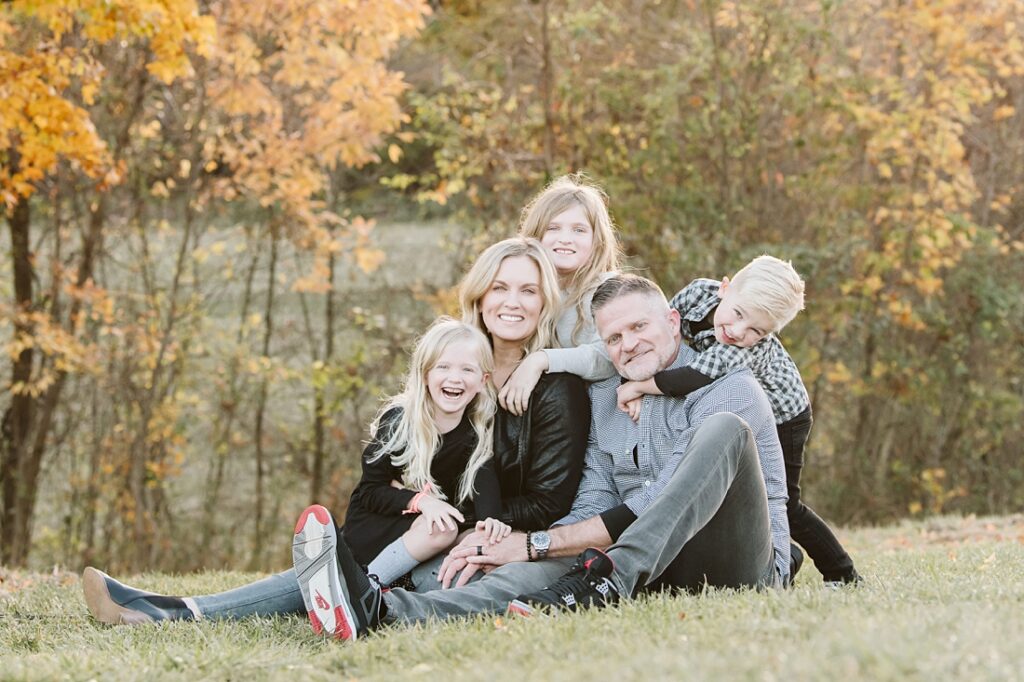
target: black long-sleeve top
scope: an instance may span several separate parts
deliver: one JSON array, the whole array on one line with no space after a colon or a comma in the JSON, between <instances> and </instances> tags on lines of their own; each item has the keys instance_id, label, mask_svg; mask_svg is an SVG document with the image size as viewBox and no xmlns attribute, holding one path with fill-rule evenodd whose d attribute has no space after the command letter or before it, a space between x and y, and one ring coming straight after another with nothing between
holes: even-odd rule
<instances>
[{"instance_id":1,"label":"black long-sleeve top","mask_svg":"<svg viewBox=\"0 0 1024 682\"><path fill-rule=\"evenodd\" d=\"M391 462L392 455L388 454L371 461L380 451L382 438L377 438L365 448L362 459L362 476L352 494L343 530L346 542L361 563L369 563L381 550L408 530L416 516L404 513L417 491L393 487L390 482L402 479L402 469ZM440 445L431 462L431 476L448 501L467 517L467 525L473 519L500 518L502 514L501 490L492 458L478 471L474 481L475 494L471 502L455 505L461 476L478 441L468 414L452 431L442 435ZM395 408L382 416L378 432L385 435L401 415L401 408Z\"/></svg>"}]
</instances>

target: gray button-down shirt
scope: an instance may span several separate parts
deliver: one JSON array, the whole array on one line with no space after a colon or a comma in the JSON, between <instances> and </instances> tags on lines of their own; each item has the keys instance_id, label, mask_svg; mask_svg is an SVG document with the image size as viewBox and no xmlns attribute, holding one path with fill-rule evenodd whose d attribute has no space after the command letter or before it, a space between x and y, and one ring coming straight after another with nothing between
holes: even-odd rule
<instances>
[{"instance_id":1,"label":"gray button-down shirt","mask_svg":"<svg viewBox=\"0 0 1024 682\"><path fill-rule=\"evenodd\" d=\"M766 488L776 566L781 579L788 579L790 560L790 540L786 509L787 495L785 471L772 408L764 392L748 368L735 370L706 387L693 392L683 399L650 395L644 396L639 422L635 423L627 414L617 409L617 389L622 379L617 376L591 385L592 421L582 480L569 515L554 524L563 525L585 520L624 503L639 517L668 483L683 456L693 434L706 418L719 412L733 412L746 421L754 434ZM681 367L692 361L696 352L684 344L670 368Z\"/></svg>"}]
</instances>

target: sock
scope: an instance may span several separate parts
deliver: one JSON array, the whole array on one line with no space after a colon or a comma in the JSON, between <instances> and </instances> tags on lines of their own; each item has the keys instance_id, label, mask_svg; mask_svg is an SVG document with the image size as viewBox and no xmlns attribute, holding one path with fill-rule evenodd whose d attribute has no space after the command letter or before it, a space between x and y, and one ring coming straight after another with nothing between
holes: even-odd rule
<instances>
[{"instance_id":1,"label":"sock","mask_svg":"<svg viewBox=\"0 0 1024 682\"><path fill-rule=\"evenodd\" d=\"M400 537L381 551L377 557L373 559L367 568L369 574L377 576L380 585L387 586L416 567L420 562L409 554L402 538Z\"/></svg>"},{"instance_id":2,"label":"sock","mask_svg":"<svg viewBox=\"0 0 1024 682\"><path fill-rule=\"evenodd\" d=\"M184 597L183 600L184 604L189 610L192 614L195 620L203 620L203 615L199 607L194 599L190 597Z\"/></svg>"}]
</instances>

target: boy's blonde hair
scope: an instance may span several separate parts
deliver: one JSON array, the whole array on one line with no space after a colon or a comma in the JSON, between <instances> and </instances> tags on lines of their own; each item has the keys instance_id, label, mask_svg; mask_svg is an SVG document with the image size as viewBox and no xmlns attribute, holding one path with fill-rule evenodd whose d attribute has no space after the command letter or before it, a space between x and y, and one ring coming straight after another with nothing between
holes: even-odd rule
<instances>
[{"instance_id":1,"label":"boy's blonde hair","mask_svg":"<svg viewBox=\"0 0 1024 682\"><path fill-rule=\"evenodd\" d=\"M773 332L778 332L790 322L804 307L804 282L789 261L784 261L769 255L762 255L753 260L736 273L729 283L729 287L748 305L759 310L769 317L774 323Z\"/></svg>"},{"instance_id":2,"label":"boy's blonde hair","mask_svg":"<svg viewBox=\"0 0 1024 682\"><path fill-rule=\"evenodd\" d=\"M558 346L555 330L559 308L559 287L556 272L539 240L520 237L514 237L496 243L486 249L476 260L460 284L459 295L463 322L474 326L489 337L489 333L484 324L480 307L481 300L489 290L504 260L513 257L527 257L533 260L539 268L542 305L537 330L524 346L524 353Z\"/></svg>"},{"instance_id":3,"label":"boy's blonde hair","mask_svg":"<svg viewBox=\"0 0 1024 682\"><path fill-rule=\"evenodd\" d=\"M402 392L391 398L378 414L371 430L371 438L380 439L381 447L372 462L389 453L394 465L403 469L403 484L410 489L421 490L427 483L431 485L431 495L440 499L447 499L446 493L438 488L430 473L433 459L440 445L441 435L435 423L427 380L428 373L451 344L466 341L472 342L476 349L476 361L485 375L493 373L494 360L490 344L482 332L473 326L447 317L441 317L417 340ZM456 497L456 505L473 498L475 477L482 466L491 458L493 450L493 417L496 407L496 394L492 382L485 380L482 389L466 408L478 441L461 477ZM381 417L393 408L402 408L401 416L389 427L381 428Z\"/></svg>"},{"instance_id":4,"label":"boy's blonde hair","mask_svg":"<svg viewBox=\"0 0 1024 682\"><path fill-rule=\"evenodd\" d=\"M519 235L540 240L554 217L578 205L582 208L593 231L593 247L589 259L574 274L565 291L565 306L576 308L577 321L572 334L572 343L590 315L582 302L600 283L602 274L619 270L620 250L614 226L607 207L608 197L600 187L594 184L581 172L559 177L553 181L523 208Z\"/></svg>"}]
</instances>

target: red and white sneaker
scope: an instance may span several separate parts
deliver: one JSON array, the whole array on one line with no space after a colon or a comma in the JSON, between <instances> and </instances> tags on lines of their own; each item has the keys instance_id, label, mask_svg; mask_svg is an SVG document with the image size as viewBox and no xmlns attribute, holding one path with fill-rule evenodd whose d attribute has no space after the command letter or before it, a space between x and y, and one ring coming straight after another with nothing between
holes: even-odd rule
<instances>
[{"instance_id":1,"label":"red and white sneaker","mask_svg":"<svg viewBox=\"0 0 1024 682\"><path fill-rule=\"evenodd\" d=\"M293 564L309 618L315 632L344 640L353 640L364 635L379 624L382 605L381 590L369 578L355 560L347 546L339 540L334 522L328 510L320 505L312 505L301 514L296 524L293 542Z\"/></svg>"}]
</instances>

